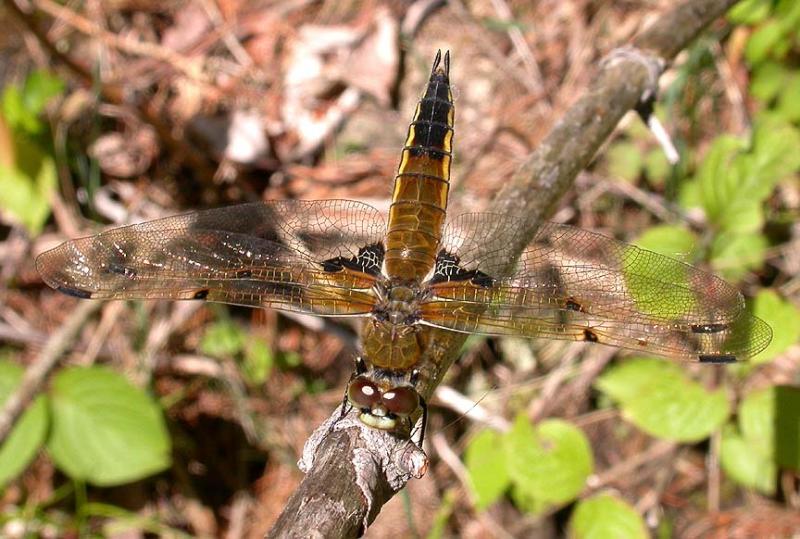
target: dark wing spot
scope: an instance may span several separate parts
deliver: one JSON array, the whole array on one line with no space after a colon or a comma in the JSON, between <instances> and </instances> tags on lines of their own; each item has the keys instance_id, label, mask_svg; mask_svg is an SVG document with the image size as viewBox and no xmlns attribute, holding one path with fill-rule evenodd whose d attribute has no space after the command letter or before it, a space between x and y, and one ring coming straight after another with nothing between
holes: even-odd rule
<instances>
[{"instance_id":1,"label":"dark wing spot","mask_svg":"<svg viewBox=\"0 0 800 539\"><path fill-rule=\"evenodd\" d=\"M709 324L705 324L691 325L691 332L698 334L707 334L718 333L729 329L729 325L722 323L713 323Z\"/></svg>"},{"instance_id":2,"label":"dark wing spot","mask_svg":"<svg viewBox=\"0 0 800 539\"><path fill-rule=\"evenodd\" d=\"M583 334L584 340L588 342L599 342L599 340L597 334L593 331L589 329L584 329Z\"/></svg>"},{"instance_id":3,"label":"dark wing spot","mask_svg":"<svg viewBox=\"0 0 800 539\"><path fill-rule=\"evenodd\" d=\"M125 265L112 262L106 265L105 268L107 272L123 276L127 278L134 278L137 274L137 270Z\"/></svg>"},{"instance_id":4,"label":"dark wing spot","mask_svg":"<svg viewBox=\"0 0 800 539\"><path fill-rule=\"evenodd\" d=\"M565 305L565 309L580 312L585 312L583 306L577 301L573 297L569 297L566 301Z\"/></svg>"},{"instance_id":5,"label":"dark wing spot","mask_svg":"<svg viewBox=\"0 0 800 539\"><path fill-rule=\"evenodd\" d=\"M83 299L90 299L92 294L88 291L80 289L63 286L57 286L57 290L67 295L78 298Z\"/></svg>"},{"instance_id":6,"label":"dark wing spot","mask_svg":"<svg viewBox=\"0 0 800 539\"><path fill-rule=\"evenodd\" d=\"M495 285L495 280L491 277L483 272L478 270L474 270L466 273L472 274L471 278L471 282L477 286L485 288L490 288Z\"/></svg>"},{"instance_id":7,"label":"dark wing spot","mask_svg":"<svg viewBox=\"0 0 800 539\"><path fill-rule=\"evenodd\" d=\"M344 261L343 257L336 257L336 258L323 261L321 264L322 267L325 272L334 273L344 270Z\"/></svg>"},{"instance_id":8,"label":"dark wing spot","mask_svg":"<svg viewBox=\"0 0 800 539\"><path fill-rule=\"evenodd\" d=\"M206 299L209 293L209 289L202 289L200 290L199 290L194 294L193 299L199 300L203 300Z\"/></svg>"},{"instance_id":9,"label":"dark wing spot","mask_svg":"<svg viewBox=\"0 0 800 539\"><path fill-rule=\"evenodd\" d=\"M729 354L716 354L704 355L702 354L698 356L698 361L702 363L721 364L726 364L738 362L736 356Z\"/></svg>"},{"instance_id":10,"label":"dark wing spot","mask_svg":"<svg viewBox=\"0 0 800 539\"><path fill-rule=\"evenodd\" d=\"M345 268L376 276L380 275L381 268L385 253L384 245L380 243L377 243L360 248L356 256L349 259L341 256L325 260L320 263L324 271L333 273L341 271Z\"/></svg>"},{"instance_id":11,"label":"dark wing spot","mask_svg":"<svg viewBox=\"0 0 800 539\"><path fill-rule=\"evenodd\" d=\"M466 270L461 267L459 257L442 249L437 255L434 271L434 275L431 279L430 284L436 284L441 282L458 281L471 281L474 285L486 288L490 288L495 285L495 280L487 274L479 270Z\"/></svg>"}]
</instances>

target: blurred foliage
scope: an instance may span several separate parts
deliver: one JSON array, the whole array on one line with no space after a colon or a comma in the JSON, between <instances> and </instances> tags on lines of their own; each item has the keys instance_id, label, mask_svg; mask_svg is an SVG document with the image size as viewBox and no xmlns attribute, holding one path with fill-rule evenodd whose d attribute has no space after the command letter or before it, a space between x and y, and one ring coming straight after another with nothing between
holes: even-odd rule
<instances>
[{"instance_id":1,"label":"blurred foliage","mask_svg":"<svg viewBox=\"0 0 800 539\"><path fill-rule=\"evenodd\" d=\"M732 22L753 27L753 31L748 38L745 49L745 56L753 72L750 94L761 102L764 107L772 109L784 120L800 124L800 101L797 97L800 93L800 74L792 64L790 56L800 48L800 3L795 0L745 0L731 9L728 15Z\"/></svg>"},{"instance_id":2,"label":"blurred foliage","mask_svg":"<svg viewBox=\"0 0 800 539\"><path fill-rule=\"evenodd\" d=\"M40 396L25 412L17 422L9 437L0 448L0 489L4 488L6 484L24 470L34 457L44 441L47 427L47 405L44 397ZM23 368L3 358L0 362L0 403L5 403L12 392L21 382L23 375Z\"/></svg>"},{"instance_id":3,"label":"blurred foliage","mask_svg":"<svg viewBox=\"0 0 800 539\"><path fill-rule=\"evenodd\" d=\"M573 539L643 539L651 537L642 518L633 507L615 495L608 493L601 493L578 502L570 518L569 527L570 532L569 536Z\"/></svg>"},{"instance_id":4,"label":"blurred foliage","mask_svg":"<svg viewBox=\"0 0 800 539\"><path fill-rule=\"evenodd\" d=\"M55 162L52 155L52 138L49 134L48 125L40 116L49 101L62 93L64 86L63 81L42 71L34 71L25 80L22 86L7 85L2 93L0 115L0 190L4 194L0 199L0 209L13 220L23 225L32 236L39 235L50 214L51 196L57 185L57 176Z\"/></svg>"}]
</instances>

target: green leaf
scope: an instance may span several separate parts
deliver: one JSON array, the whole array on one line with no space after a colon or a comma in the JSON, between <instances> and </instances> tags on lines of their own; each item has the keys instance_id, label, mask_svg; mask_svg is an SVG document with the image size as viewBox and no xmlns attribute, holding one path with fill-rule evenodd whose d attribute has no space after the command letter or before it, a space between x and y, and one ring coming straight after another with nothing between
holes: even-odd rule
<instances>
[{"instance_id":1,"label":"green leaf","mask_svg":"<svg viewBox=\"0 0 800 539\"><path fill-rule=\"evenodd\" d=\"M749 88L750 94L764 103L769 103L778 96L789 78L789 72L780 62L765 62L755 69L753 75Z\"/></svg>"},{"instance_id":2,"label":"green leaf","mask_svg":"<svg viewBox=\"0 0 800 539\"><path fill-rule=\"evenodd\" d=\"M762 234L748 233L742 233L724 232L717 235L712 242L710 258L712 267L726 279L732 281L738 281L749 272L762 266L768 246L766 238Z\"/></svg>"},{"instance_id":3,"label":"green leaf","mask_svg":"<svg viewBox=\"0 0 800 539\"><path fill-rule=\"evenodd\" d=\"M729 203L730 193L729 183L726 179L732 170L735 157L746 147L743 141L730 135L724 135L715 139L700 166L695 177L699 190L698 197L710 221L716 223L721 219Z\"/></svg>"},{"instance_id":4,"label":"green leaf","mask_svg":"<svg viewBox=\"0 0 800 539\"><path fill-rule=\"evenodd\" d=\"M597 380L596 387L620 404L624 417L644 431L658 438L683 442L695 442L706 438L723 424L729 415L729 405L724 390L709 391L687 377L678 365L657 359L637 358L627 361L610 369Z\"/></svg>"},{"instance_id":5,"label":"green leaf","mask_svg":"<svg viewBox=\"0 0 800 539\"><path fill-rule=\"evenodd\" d=\"M576 506L571 516L569 526L571 539L648 539L650 535L643 520L636 510L623 500L611 494L603 493L581 501Z\"/></svg>"},{"instance_id":6,"label":"green leaf","mask_svg":"<svg viewBox=\"0 0 800 539\"><path fill-rule=\"evenodd\" d=\"M745 48L745 57L751 65L755 65L767 59L773 53L780 49L780 42L785 39L784 30L783 25L777 20L772 19L753 32L749 39ZM772 56L779 56L774 54Z\"/></svg>"},{"instance_id":7,"label":"green leaf","mask_svg":"<svg viewBox=\"0 0 800 539\"><path fill-rule=\"evenodd\" d=\"M83 480L99 486L113 486L137 480L160 471L170 466L170 441L160 408L148 395L128 382L124 377L106 368L94 367L87 368L73 367L60 372L54 377L51 393L52 427L48 444L48 451L59 468L74 479Z\"/></svg>"},{"instance_id":8,"label":"green leaf","mask_svg":"<svg viewBox=\"0 0 800 539\"><path fill-rule=\"evenodd\" d=\"M9 86L4 90L2 98L2 114L14 130L33 135L41 133L45 124L38 118L48 100L63 92L64 85L63 81L42 71L34 71L26 80L21 88L17 86Z\"/></svg>"},{"instance_id":9,"label":"green leaf","mask_svg":"<svg viewBox=\"0 0 800 539\"><path fill-rule=\"evenodd\" d=\"M231 357L243 351L247 337L243 329L233 322L227 320L223 320L208 327L201 340L200 347L201 352L211 357L220 358Z\"/></svg>"},{"instance_id":10,"label":"green leaf","mask_svg":"<svg viewBox=\"0 0 800 539\"><path fill-rule=\"evenodd\" d=\"M37 133L40 129L40 123L35 114L31 114L25 107L21 90L15 86L7 86L3 93L2 100L2 112L10 127L15 131L19 131L31 133Z\"/></svg>"},{"instance_id":11,"label":"green leaf","mask_svg":"<svg viewBox=\"0 0 800 539\"><path fill-rule=\"evenodd\" d=\"M744 145L738 140L728 136L717 137L697 173L696 180L699 184L699 198L710 221L722 230L741 233L758 231L763 223L763 203L780 180L800 167L800 153L796 150L800 145L800 132L789 124L773 115L764 114L760 117L753 135L752 149L745 154Z\"/></svg>"},{"instance_id":12,"label":"green leaf","mask_svg":"<svg viewBox=\"0 0 800 539\"><path fill-rule=\"evenodd\" d=\"M741 24L752 25L760 22L766 19L771 13L771 4L770 0L743 0L735 5L728 11L727 16L730 21L735 24Z\"/></svg>"},{"instance_id":13,"label":"green leaf","mask_svg":"<svg viewBox=\"0 0 800 539\"><path fill-rule=\"evenodd\" d=\"M775 480L776 468L774 462L762 452L756 451L731 427L726 427L723 431L720 456L721 464L727 475L739 484L753 488L765 494L772 495L775 491Z\"/></svg>"},{"instance_id":14,"label":"green leaf","mask_svg":"<svg viewBox=\"0 0 800 539\"><path fill-rule=\"evenodd\" d=\"M782 118L788 122L796 122L800 121L800 99L796 96L800 95L800 75L795 74L789 78L783 87L778 100L777 111Z\"/></svg>"},{"instance_id":15,"label":"green leaf","mask_svg":"<svg viewBox=\"0 0 800 539\"><path fill-rule=\"evenodd\" d=\"M772 192L779 181L791 174L800 170L800 154L797 150L800 146L800 131L788 122L778 114L764 113L758 116L753 134L753 149L748 161L752 161L751 167L747 170L749 183L747 187L757 194L761 200L765 200Z\"/></svg>"},{"instance_id":16,"label":"green leaf","mask_svg":"<svg viewBox=\"0 0 800 539\"><path fill-rule=\"evenodd\" d=\"M535 511L548 505L562 504L572 500L583 490L587 477L593 472L593 458L589 444L583 432L575 426L560 420L549 420L541 422L534 428L523 414L520 414L506 437L505 443L508 474L511 479L517 499L526 498L531 502L526 505Z\"/></svg>"},{"instance_id":17,"label":"green leaf","mask_svg":"<svg viewBox=\"0 0 800 539\"><path fill-rule=\"evenodd\" d=\"M476 498L476 507L480 510L484 509L496 501L510 487L510 479L507 471L503 438L499 434L487 429L482 431L472 439L466 449L465 462L471 486Z\"/></svg>"},{"instance_id":18,"label":"green leaf","mask_svg":"<svg viewBox=\"0 0 800 539\"><path fill-rule=\"evenodd\" d=\"M28 465L34 457L44 441L48 424L46 397L40 396L32 403L19 419L5 441L0 447L0 489L4 488L7 483L19 475ZM4 404L11 394L19 385L23 376L23 368L7 360L0 360L0 405Z\"/></svg>"},{"instance_id":19,"label":"green leaf","mask_svg":"<svg viewBox=\"0 0 800 539\"><path fill-rule=\"evenodd\" d=\"M61 79L46 72L41 70L36 70L29 75L25 82L23 91L24 105L30 112L37 115L41 113L49 100L59 95L63 92L65 85Z\"/></svg>"},{"instance_id":20,"label":"green leaf","mask_svg":"<svg viewBox=\"0 0 800 539\"><path fill-rule=\"evenodd\" d=\"M243 372L244 376L248 382L253 385L259 385L264 383L271 373L274 363L274 357L272 351L267 343L261 339L256 338L248 341L245 347L243 366Z\"/></svg>"},{"instance_id":21,"label":"green leaf","mask_svg":"<svg viewBox=\"0 0 800 539\"><path fill-rule=\"evenodd\" d=\"M775 390L775 403L774 410L776 415L774 423L775 427L775 461L779 466L800 472L800 388L792 386L777 386Z\"/></svg>"},{"instance_id":22,"label":"green leaf","mask_svg":"<svg viewBox=\"0 0 800 539\"><path fill-rule=\"evenodd\" d=\"M773 331L773 337L768 347L752 359L753 364L764 363L776 357L800 340L800 310L791 303L783 300L773 290L761 290L753 300L753 314L761 318L770 325Z\"/></svg>"},{"instance_id":23,"label":"green leaf","mask_svg":"<svg viewBox=\"0 0 800 539\"><path fill-rule=\"evenodd\" d=\"M607 152L608 166L609 175L630 182L634 182L641 172L643 165L643 159L642 154L637 145L631 142L619 142L612 145Z\"/></svg>"},{"instance_id":24,"label":"green leaf","mask_svg":"<svg viewBox=\"0 0 800 539\"><path fill-rule=\"evenodd\" d=\"M691 261L691 255L695 250L697 246L697 239L693 232L682 226L678 225L660 225L648 228L645 232L636 239L633 243L640 247L678 260L687 261Z\"/></svg>"},{"instance_id":25,"label":"green leaf","mask_svg":"<svg viewBox=\"0 0 800 539\"><path fill-rule=\"evenodd\" d=\"M644 166L645 172L650 183L657 186L662 185L670 175L672 167L663 151L659 148L649 151L646 155L644 161Z\"/></svg>"},{"instance_id":26,"label":"green leaf","mask_svg":"<svg viewBox=\"0 0 800 539\"><path fill-rule=\"evenodd\" d=\"M32 236L37 236L41 231L50 214L50 199L57 185L57 178L55 164L52 158L48 156L42 156L35 178L30 177L19 169L0 166L0 191L3 195L0 199L0 208L25 227Z\"/></svg>"},{"instance_id":27,"label":"green leaf","mask_svg":"<svg viewBox=\"0 0 800 539\"><path fill-rule=\"evenodd\" d=\"M775 482L777 470L773 459L774 449L774 424L775 396L774 389L769 389L750 393L741 403L738 415L738 431L732 426L727 427L723 432L720 457L722 467L734 480L743 485L754 488L766 494L773 494L775 490Z\"/></svg>"}]
</instances>

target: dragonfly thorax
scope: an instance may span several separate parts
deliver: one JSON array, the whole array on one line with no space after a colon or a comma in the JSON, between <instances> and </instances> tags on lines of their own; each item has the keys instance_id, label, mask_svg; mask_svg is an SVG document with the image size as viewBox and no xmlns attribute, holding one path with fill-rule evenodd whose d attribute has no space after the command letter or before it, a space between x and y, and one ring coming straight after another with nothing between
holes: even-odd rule
<instances>
[{"instance_id":1,"label":"dragonfly thorax","mask_svg":"<svg viewBox=\"0 0 800 539\"><path fill-rule=\"evenodd\" d=\"M424 293L418 286L404 284L396 285L381 283L376 289L378 299L371 316L364 324L362 331L363 352L367 362L379 368L397 370L407 370L416 365L425 346L425 337L418 323L420 319L419 309Z\"/></svg>"}]
</instances>

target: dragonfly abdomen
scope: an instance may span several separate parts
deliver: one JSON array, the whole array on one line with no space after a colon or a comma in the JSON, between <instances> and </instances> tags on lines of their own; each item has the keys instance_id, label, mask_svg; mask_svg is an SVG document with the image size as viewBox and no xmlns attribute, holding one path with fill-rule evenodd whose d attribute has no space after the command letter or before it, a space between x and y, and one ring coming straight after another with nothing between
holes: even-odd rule
<instances>
[{"instance_id":1,"label":"dragonfly abdomen","mask_svg":"<svg viewBox=\"0 0 800 539\"><path fill-rule=\"evenodd\" d=\"M427 88L416 109L401 156L401 160L394 184L392 204L390 209L385 262L388 277L420 282L433 268L444 224L449 186L454 111L452 94L449 84L449 55L445 53L443 66L440 53L435 61Z\"/></svg>"}]
</instances>

